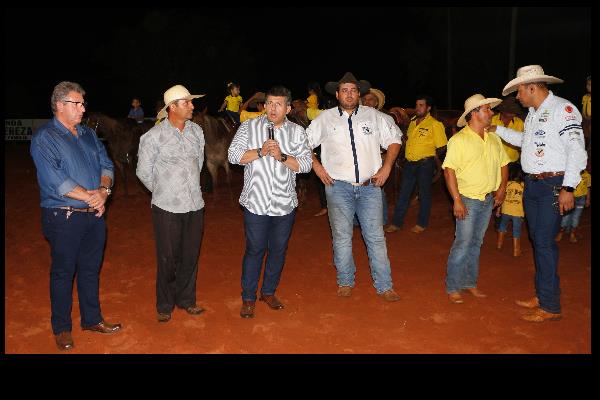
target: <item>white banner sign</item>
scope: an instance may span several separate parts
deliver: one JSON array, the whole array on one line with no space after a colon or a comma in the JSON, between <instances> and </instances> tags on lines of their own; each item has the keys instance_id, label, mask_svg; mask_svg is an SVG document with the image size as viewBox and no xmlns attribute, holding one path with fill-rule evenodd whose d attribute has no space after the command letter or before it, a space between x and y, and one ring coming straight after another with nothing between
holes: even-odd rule
<instances>
[{"instance_id":1,"label":"white banner sign","mask_svg":"<svg viewBox=\"0 0 600 400\"><path fill-rule=\"evenodd\" d=\"M49 121L49 119L5 119L5 141L20 140L30 140L33 133L42 125Z\"/></svg>"}]
</instances>

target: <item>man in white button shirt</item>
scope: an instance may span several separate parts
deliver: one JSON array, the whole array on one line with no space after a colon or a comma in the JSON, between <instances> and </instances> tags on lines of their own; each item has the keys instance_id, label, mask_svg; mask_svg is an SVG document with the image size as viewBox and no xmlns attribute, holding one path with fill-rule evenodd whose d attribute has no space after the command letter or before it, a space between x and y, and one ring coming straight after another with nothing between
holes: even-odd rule
<instances>
[{"instance_id":1,"label":"man in white button shirt","mask_svg":"<svg viewBox=\"0 0 600 400\"><path fill-rule=\"evenodd\" d=\"M374 286L378 294L387 301L398 301L399 297L393 289L390 266L383 227L381 187L388 178L394 162L400 149L402 132L388 116L373 108L359 105L359 98L369 90L370 84L365 80L358 81L349 71L337 82L330 82L324 87L328 92L336 95L340 105L324 111L312 121L306 131L311 149L321 145L321 163L313 155L313 170L325 185L329 219L332 233L334 261L337 271L338 296L349 297L354 286L356 269L352 254L353 219L356 213L359 220L363 238L366 243ZM385 162L381 161L380 146L387 150Z\"/></svg>"},{"instance_id":2,"label":"man in white button shirt","mask_svg":"<svg viewBox=\"0 0 600 400\"><path fill-rule=\"evenodd\" d=\"M561 319L561 313L559 278L557 273L558 257L558 247L554 239L560 228L561 216L574 207L573 191L581 179L580 172L586 167L587 156L584 147L581 114L572 103L555 95L548 89L547 84L554 83L563 83L561 79L544 74L543 68L537 64L518 68L517 77L506 85L502 93L505 96L514 91L518 91L517 98L524 107L529 107L529 112L526 118L523 134L504 127L492 125L488 131L494 131L505 141L521 148L521 165L525 173L524 208L533 245L536 270L535 281L536 297L525 301L517 301L518 305L532 309L531 313L520 317L525 321L538 322Z\"/></svg>"},{"instance_id":3,"label":"man in white button shirt","mask_svg":"<svg viewBox=\"0 0 600 400\"><path fill-rule=\"evenodd\" d=\"M292 93L285 87L275 86L266 93L265 114L242 123L234 137L228 151L228 159L233 164L244 165L244 185L239 201L243 207L246 247L242 265L242 306L240 312L242 318L254 318L256 294L264 256L267 251L263 283L259 300L263 301L272 309L278 310L285 307L275 296L284 264L287 247L294 221L298 202L295 184L297 173L308 173L311 169L311 152L306 141L304 129L286 118L291 109Z\"/></svg>"}]
</instances>

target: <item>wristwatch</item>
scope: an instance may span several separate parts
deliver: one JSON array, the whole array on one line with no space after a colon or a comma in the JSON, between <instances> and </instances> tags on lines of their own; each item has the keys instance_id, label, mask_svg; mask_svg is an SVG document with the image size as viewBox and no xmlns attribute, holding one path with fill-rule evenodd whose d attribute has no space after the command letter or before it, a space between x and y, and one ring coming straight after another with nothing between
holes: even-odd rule
<instances>
[{"instance_id":1,"label":"wristwatch","mask_svg":"<svg viewBox=\"0 0 600 400\"><path fill-rule=\"evenodd\" d=\"M573 187L567 186L562 186L562 190L563 189L567 192L574 192L575 189Z\"/></svg>"},{"instance_id":2,"label":"wristwatch","mask_svg":"<svg viewBox=\"0 0 600 400\"><path fill-rule=\"evenodd\" d=\"M110 188L105 186L100 186L99 189L103 189L102 188L106 190L107 195L110 196L112 192Z\"/></svg>"},{"instance_id":3,"label":"wristwatch","mask_svg":"<svg viewBox=\"0 0 600 400\"><path fill-rule=\"evenodd\" d=\"M257 153L259 158L262 158L263 157L262 152L261 154L262 148L260 147L258 148L257 149Z\"/></svg>"},{"instance_id":4,"label":"wristwatch","mask_svg":"<svg viewBox=\"0 0 600 400\"><path fill-rule=\"evenodd\" d=\"M280 162L284 163L287 160L288 156L287 154L283 153L281 153L281 157Z\"/></svg>"}]
</instances>

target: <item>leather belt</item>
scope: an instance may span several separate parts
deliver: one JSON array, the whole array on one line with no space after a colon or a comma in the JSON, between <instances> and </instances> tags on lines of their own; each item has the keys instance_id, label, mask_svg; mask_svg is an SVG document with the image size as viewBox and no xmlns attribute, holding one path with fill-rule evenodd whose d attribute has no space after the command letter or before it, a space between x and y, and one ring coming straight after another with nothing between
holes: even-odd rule
<instances>
[{"instance_id":1,"label":"leather belt","mask_svg":"<svg viewBox=\"0 0 600 400\"><path fill-rule=\"evenodd\" d=\"M350 183L354 186L369 186L371 183L371 179L369 179L361 183Z\"/></svg>"},{"instance_id":2,"label":"leather belt","mask_svg":"<svg viewBox=\"0 0 600 400\"><path fill-rule=\"evenodd\" d=\"M425 157L421 159L414 161L407 161L410 163L419 163L427 161L431 159L434 159L434 156L428 156L430 157Z\"/></svg>"},{"instance_id":3,"label":"leather belt","mask_svg":"<svg viewBox=\"0 0 600 400\"><path fill-rule=\"evenodd\" d=\"M528 174L528 176L532 179L537 180L544 179L557 176L564 176L565 172L566 171L559 171L555 172L544 172L537 174Z\"/></svg>"},{"instance_id":4,"label":"leather belt","mask_svg":"<svg viewBox=\"0 0 600 400\"><path fill-rule=\"evenodd\" d=\"M87 213L97 212L97 210L93 208L76 208L69 206L67 207L57 207L60 209L66 210L70 212L89 212Z\"/></svg>"}]
</instances>

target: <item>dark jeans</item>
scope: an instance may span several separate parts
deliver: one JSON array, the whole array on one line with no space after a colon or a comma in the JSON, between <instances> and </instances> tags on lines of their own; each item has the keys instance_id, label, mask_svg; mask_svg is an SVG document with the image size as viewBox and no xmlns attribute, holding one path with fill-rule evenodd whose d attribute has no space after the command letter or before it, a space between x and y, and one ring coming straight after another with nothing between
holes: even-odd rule
<instances>
[{"instance_id":1,"label":"dark jeans","mask_svg":"<svg viewBox=\"0 0 600 400\"><path fill-rule=\"evenodd\" d=\"M563 176L558 176L537 180L535 180L526 175L524 191L524 209L528 224L530 237L533 244L535 265L536 269L535 280L536 292L541 308L548 312L555 313L561 313L559 278L557 271L559 252L558 246L554 239L560 228L561 219L555 194L554 188L562 186Z\"/></svg>"},{"instance_id":2,"label":"dark jeans","mask_svg":"<svg viewBox=\"0 0 600 400\"><path fill-rule=\"evenodd\" d=\"M73 281L77 274L77 287L82 327L89 327L102 321L99 298L99 272L101 266L106 235L106 229L104 217L97 217L92 213L73 212L67 219L67 211L62 209L42 208L42 229L44 235L50 243L51 251L50 292L52 314L51 319L52 328L54 334L72 330L72 322L71 318Z\"/></svg>"},{"instance_id":3,"label":"dark jeans","mask_svg":"<svg viewBox=\"0 0 600 400\"><path fill-rule=\"evenodd\" d=\"M242 287L242 301L255 301L257 289L265 251L268 251L261 290L261 294L273 296L278 286L285 260L288 243L296 214L296 209L286 216L278 216L256 215L244 208L244 222L246 241L246 247L243 259L241 283Z\"/></svg>"},{"instance_id":4,"label":"dark jeans","mask_svg":"<svg viewBox=\"0 0 600 400\"><path fill-rule=\"evenodd\" d=\"M158 313L171 313L175 305L184 308L196 305L196 280L198 268L198 259L203 233L204 209L185 213L171 213L152 204L152 217L154 226L157 256L156 304Z\"/></svg>"},{"instance_id":5,"label":"dark jeans","mask_svg":"<svg viewBox=\"0 0 600 400\"><path fill-rule=\"evenodd\" d=\"M403 224L405 216L409 206L410 197L416 184L418 185L419 201L419 211L417 220L417 224L423 227L427 227L431 208L431 191L435 162L435 158L429 158L425 160L416 162L407 162L402 171L402 183L400 193L396 203L392 220L392 224L401 227Z\"/></svg>"}]
</instances>

